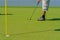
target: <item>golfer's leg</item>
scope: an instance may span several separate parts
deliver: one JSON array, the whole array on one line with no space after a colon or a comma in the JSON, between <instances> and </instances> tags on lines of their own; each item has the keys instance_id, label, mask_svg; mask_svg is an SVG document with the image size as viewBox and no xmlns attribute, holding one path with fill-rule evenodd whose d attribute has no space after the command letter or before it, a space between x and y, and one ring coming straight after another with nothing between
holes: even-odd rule
<instances>
[{"instance_id":1,"label":"golfer's leg","mask_svg":"<svg viewBox=\"0 0 60 40\"><path fill-rule=\"evenodd\" d=\"M42 0L42 15L39 20L41 20L41 21L45 20L45 15L47 10L48 12L49 0Z\"/></svg>"},{"instance_id":2,"label":"golfer's leg","mask_svg":"<svg viewBox=\"0 0 60 40\"><path fill-rule=\"evenodd\" d=\"M48 12L49 1L50 0L42 0L42 16L43 20L45 20L45 16L47 10Z\"/></svg>"},{"instance_id":3,"label":"golfer's leg","mask_svg":"<svg viewBox=\"0 0 60 40\"><path fill-rule=\"evenodd\" d=\"M45 15L47 10L48 2L47 4L48 0L42 0L42 15L41 20L45 20Z\"/></svg>"},{"instance_id":4,"label":"golfer's leg","mask_svg":"<svg viewBox=\"0 0 60 40\"><path fill-rule=\"evenodd\" d=\"M44 17L46 13L47 9L46 11L47 7L46 9L47 3L46 5L46 0L42 0L42 16Z\"/></svg>"}]
</instances>

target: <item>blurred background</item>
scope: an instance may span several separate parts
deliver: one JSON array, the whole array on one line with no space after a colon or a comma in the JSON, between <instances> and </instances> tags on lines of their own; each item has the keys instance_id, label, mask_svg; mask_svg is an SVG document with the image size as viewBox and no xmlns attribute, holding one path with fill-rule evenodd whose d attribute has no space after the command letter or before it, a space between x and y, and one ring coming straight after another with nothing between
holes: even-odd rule
<instances>
[{"instance_id":1,"label":"blurred background","mask_svg":"<svg viewBox=\"0 0 60 40\"><path fill-rule=\"evenodd\" d=\"M8 0L8 6L35 6L37 2L37 0ZM50 0L50 6L57 7L59 7L60 5L60 0ZM0 0L0 6L4 6L4 0ZM41 2L40 5L41 7Z\"/></svg>"}]
</instances>

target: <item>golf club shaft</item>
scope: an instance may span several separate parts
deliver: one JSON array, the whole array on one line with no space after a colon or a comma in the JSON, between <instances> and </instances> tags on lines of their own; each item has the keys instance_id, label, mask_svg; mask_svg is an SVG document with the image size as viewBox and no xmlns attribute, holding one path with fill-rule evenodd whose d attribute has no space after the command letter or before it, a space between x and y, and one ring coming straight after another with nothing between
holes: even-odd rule
<instances>
[{"instance_id":1,"label":"golf club shaft","mask_svg":"<svg viewBox=\"0 0 60 40\"><path fill-rule=\"evenodd\" d=\"M38 2L36 6L34 9L30 18L30 21L33 16L35 12L37 7L38 7Z\"/></svg>"}]
</instances>

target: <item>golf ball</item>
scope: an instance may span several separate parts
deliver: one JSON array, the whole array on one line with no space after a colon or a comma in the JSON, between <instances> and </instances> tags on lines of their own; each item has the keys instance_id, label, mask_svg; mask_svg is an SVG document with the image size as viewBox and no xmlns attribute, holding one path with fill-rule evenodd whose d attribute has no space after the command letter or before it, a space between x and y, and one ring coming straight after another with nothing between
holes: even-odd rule
<instances>
[{"instance_id":1,"label":"golf ball","mask_svg":"<svg viewBox=\"0 0 60 40\"><path fill-rule=\"evenodd\" d=\"M6 37L10 37L10 35L6 35Z\"/></svg>"}]
</instances>

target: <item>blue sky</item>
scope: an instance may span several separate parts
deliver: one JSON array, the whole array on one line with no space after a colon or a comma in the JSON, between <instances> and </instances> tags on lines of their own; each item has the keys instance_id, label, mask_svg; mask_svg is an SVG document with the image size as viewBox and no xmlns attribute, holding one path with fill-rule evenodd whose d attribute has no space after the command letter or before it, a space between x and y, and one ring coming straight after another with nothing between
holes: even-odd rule
<instances>
[{"instance_id":1,"label":"blue sky","mask_svg":"<svg viewBox=\"0 0 60 40\"><path fill-rule=\"evenodd\" d=\"M36 1L38 0L8 0L8 5L11 6L32 6L36 5ZM50 6L60 6L60 0L50 0ZM0 0L0 6L3 6L4 4L4 0ZM41 5L41 4L40 3L40 5Z\"/></svg>"}]
</instances>

